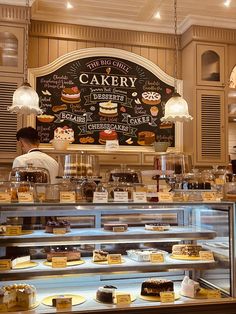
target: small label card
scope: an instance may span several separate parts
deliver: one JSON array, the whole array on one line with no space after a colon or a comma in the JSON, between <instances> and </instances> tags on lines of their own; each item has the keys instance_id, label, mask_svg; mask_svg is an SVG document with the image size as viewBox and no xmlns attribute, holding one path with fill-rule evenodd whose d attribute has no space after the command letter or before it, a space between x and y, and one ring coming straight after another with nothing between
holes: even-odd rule
<instances>
[{"instance_id":1,"label":"small label card","mask_svg":"<svg viewBox=\"0 0 236 314\"><path fill-rule=\"evenodd\" d=\"M202 192L201 194L204 202L205 201L207 202L211 201L216 201L216 193L214 192Z\"/></svg>"},{"instance_id":2,"label":"small label card","mask_svg":"<svg viewBox=\"0 0 236 314\"><path fill-rule=\"evenodd\" d=\"M122 259L121 254L108 254L108 264L120 264L122 263Z\"/></svg>"},{"instance_id":3,"label":"small label card","mask_svg":"<svg viewBox=\"0 0 236 314\"><path fill-rule=\"evenodd\" d=\"M175 295L173 291L170 291L166 292L160 292L160 301L163 303L173 303L175 300Z\"/></svg>"},{"instance_id":4,"label":"small label card","mask_svg":"<svg viewBox=\"0 0 236 314\"><path fill-rule=\"evenodd\" d=\"M62 310L66 310L71 311L72 309L72 298L70 297L66 298L56 298L56 310L58 311Z\"/></svg>"},{"instance_id":5,"label":"small label card","mask_svg":"<svg viewBox=\"0 0 236 314\"><path fill-rule=\"evenodd\" d=\"M65 234L66 232L66 228L53 228L53 234Z\"/></svg>"},{"instance_id":6,"label":"small label card","mask_svg":"<svg viewBox=\"0 0 236 314\"><path fill-rule=\"evenodd\" d=\"M199 255L202 260L213 261L214 261L214 256L212 251L201 251L200 250Z\"/></svg>"},{"instance_id":7,"label":"small label card","mask_svg":"<svg viewBox=\"0 0 236 314\"><path fill-rule=\"evenodd\" d=\"M224 185L225 183L224 179L222 178L216 178L215 180L215 184L218 185Z\"/></svg>"},{"instance_id":8,"label":"small label card","mask_svg":"<svg viewBox=\"0 0 236 314\"><path fill-rule=\"evenodd\" d=\"M207 298L210 299L220 299L221 297L221 292L218 290L207 290Z\"/></svg>"},{"instance_id":9,"label":"small label card","mask_svg":"<svg viewBox=\"0 0 236 314\"><path fill-rule=\"evenodd\" d=\"M18 192L17 194L18 198L18 202L21 203L33 203L34 201L33 192Z\"/></svg>"},{"instance_id":10,"label":"small label card","mask_svg":"<svg viewBox=\"0 0 236 314\"><path fill-rule=\"evenodd\" d=\"M160 202L172 202L173 200L173 194L169 192L158 192L158 197Z\"/></svg>"},{"instance_id":11,"label":"small label card","mask_svg":"<svg viewBox=\"0 0 236 314\"><path fill-rule=\"evenodd\" d=\"M67 257L52 257L52 267L55 268L65 268L67 265Z\"/></svg>"},{"instance_id":12,"label":"small label card","mask_svg":"<svg viewBox=\"0 0 236 314\"><path fill-rule=\"evenodd\" d=\"M93 203L108 203L108 192L94 192L93 195Z\"/></svg>"},{"instance_id":13,"label":"small label card","mask_svg":"<svg viewBox=\"0 0 236 314\"><path fill-rule=\"evenodd\" d=\"M116 226L118 227L113 227L112 230L114 232L124 232L125 230L125 228L121 226Z\"/></svg>"},{"instance_id":14,"label":"small label card","mask_svg":"<svg viewBox=\"0 0 236 314\"><path fill-rule=\"evenodd\" d=\"M75 203L76 201L76 196L75 191L63 191L61 192L60 193L60 203Z\"/></svg>"},{"instance_id":15,"label":"small label card","mask_svg":"<svg viewBox=\"0 0 236 314\"><path fill-rule=\"evenodd\" d=\"M8 309L7 305L3 303L4 304L0 304L0 312L8 313Z\"/></svg>"},{"instance_id":16,"label":"small label card","mask_svg":"<svg viewBox=\"0 0 236 314\"><path fill-rule=\"evenodd\" d=\"M163 263L164 261L164 255L161 253L151 253L150 256L150 261L153 263Z\"/></svg>"},{"instance_id":17,"label":"small label card","mask_svg":"<svg viewBox=\"0 0 236 314\"><path fill-rule=\"evenodd\" d=\"M143 203L147 202L147 193L145 192L133 192L133 202L138 203Z\"/></svg>"},{"instance_id":18,"label":"small label card","mask_svg":"<svg viewBox=\"0 0 236 314\"><path fill-rule=\"evenodd\" d=\"M10 259L4 259L0 260L0 271L3 271L10 270L12 266L11 261Z\"/></svg>"},{"instance_id":19,"label":"small label card","mask_svg":"<svg viewBox=\"0 0 236 314\"><path fill-rule=\"evenodd\" d=\"M7 192L0 192L0 203L10 203L11 201L11 193Z\"/></svg>"},{"instance_id":20,"label":"small label card","mask_svg":"<svg viewBox=\"0 0 236 314\"><path fill-rule=\"evenodd\" d=\"M22 233L22 226L20 225L16 225L18 226L6 226L6 235L10 235L12 236L17 235L21 235Z\"/></svg>"},{"instance_id":21,"label":"small label card","mask_svg":"<svg viewBox=\"0 0 236 314\"><path fill-rule=\"evenodd\" d=\"M117 293L116 296L116 303L119 305L126 304L126 305L131 303L131 296L132 295L128 294Z\"/></svg>"},{"instance_id":22,"label":"small label card","mask_svg":"<svg viewBox=\"0 0 236 314\"><path fill-rule=\"evenodd\" d=\"M106 140L106 144L105 149L107 151L118 151L119 149L119 144L118 140Z\"/></svg>"},{"instance_id":23,"label":"small label card","mask_svg":"<svg viewBox=\"0 0 236 314\"><path fill-rule=\"evenodd\" d=\"M114 191L114 202L128 202L128 192Z\"/></svg>"}]
</instances>

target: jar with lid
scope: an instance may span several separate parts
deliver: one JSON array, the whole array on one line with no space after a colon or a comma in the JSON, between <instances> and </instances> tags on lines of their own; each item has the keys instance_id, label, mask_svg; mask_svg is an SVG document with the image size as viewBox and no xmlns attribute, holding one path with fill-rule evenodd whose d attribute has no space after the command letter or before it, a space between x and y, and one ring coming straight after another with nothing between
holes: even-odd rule
<instances>
[{"instance_id":1,"label":"jar with lid","mask_svg":"<svg viewBox=\"0 0 236 314\"><path fill-rule=\"evenodd\" d=\"M93 198L93 194L96 190L97 186L93 179L91 178L85 178L81 184L82 195L83 199L84 200L88 202L92 202Z\"/></svg>"},{"instance_id":2,"label":"jar with lid","mask_svg":"<svg viewBox=\"0 0 236 314\"><path fill-rule=\"evenodd\" d=\"M22 182L22 181L26 182L26 181L30 182L39 183L50 183L50 175L48 170L44 168L40 167L34 167L33 164L29 163L26 167L17 167L12 169L10 173L10 181L18 182Z\"/></svg>"}]
</instances>

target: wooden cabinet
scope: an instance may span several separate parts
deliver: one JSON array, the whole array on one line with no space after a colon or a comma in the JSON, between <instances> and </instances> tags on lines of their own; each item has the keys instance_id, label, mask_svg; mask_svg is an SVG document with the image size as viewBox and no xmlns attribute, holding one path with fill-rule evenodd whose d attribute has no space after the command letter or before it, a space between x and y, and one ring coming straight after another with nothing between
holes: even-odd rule
<instances>
[{"instance_id":1,"label":"wooden cabinet","mask_svg":"<svg viewBox=\"0 0 236 314\"><path fill-rule=\"evenodd\" d=\"M214 86L221 87L225 85L225 46L213 45L197 44L197 85L201 85Z\"/></svg>"}]
</instances>

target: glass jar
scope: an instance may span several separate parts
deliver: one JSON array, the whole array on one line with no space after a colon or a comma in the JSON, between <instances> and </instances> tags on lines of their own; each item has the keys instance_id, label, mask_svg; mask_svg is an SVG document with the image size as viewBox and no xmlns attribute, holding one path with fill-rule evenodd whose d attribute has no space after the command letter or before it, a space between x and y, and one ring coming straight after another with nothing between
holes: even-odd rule
<instances>
[{"instance_id":1,"label":"glass jar","mask_svg":"<svg viewBox=\"0 0 236 314\"><path fill-rule=\"evenodd\" d=\"M22 182L22 181L26 182L26 181L30 182L39 183L50 183L50 175L48 170L44 168L38 167L33 167L33 165L31 164L29 164L25 167L17 167L12 169L10 173L10 181Z\"/></svg>"},{"instance_id":2,"label":"glass jar","mask_svg":"<svg viewBox=\"0 0 236 314\"><path fill-rule=\"evenodd\" d=\"M39 202L55 203L60 201L60 190L61 186L58 184L35 184L36 196L36 200Z\"/></svg>"},{"instance_id":3,"label":"glass jar","mask_svg":"<svg viewBox=\"0 0 236 314\"><path fill-rule=\"evenodd\" d=\"M127 166L122 166L119 168L115 168L108 172L107 177L107 181L112 182L116 181L129 183L134 184L140 183L142 182L141 178L141 174L140 171L135 170L127 168L125 167Z\"/></svg>"},{"instance_id":4,"label":"glass jar","mask_svg":"<svg viewBox=\"0 0 236 314\"><path fill-rule=\"evenodd\" d=\"M92 178L87 178L85 179L84 179L81 185L81 187L83 199L87 201L88 202L92 202L93 198L93 194L96 190L97 186L95 182L94 182Z\"/></svg>"},{"instance_id":5,"label":"glass jar","mask_svg":"<svg viewBox=\"0 0 236 314\"><path fill-rule=\"evenodd\" d=\"M21 181L23 182L11 182L11 198L12 202L17 202L18 200L18 193L31 193L34 200L36 200L36 196L35 187L34 183L30 182L26 181L28 182Z\"/></svg>"}]
</instances>

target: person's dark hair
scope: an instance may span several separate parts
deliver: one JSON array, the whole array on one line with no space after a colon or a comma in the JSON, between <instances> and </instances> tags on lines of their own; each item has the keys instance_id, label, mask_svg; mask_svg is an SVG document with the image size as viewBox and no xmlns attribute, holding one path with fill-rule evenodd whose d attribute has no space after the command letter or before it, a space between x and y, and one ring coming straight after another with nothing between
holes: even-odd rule
<instances>
[{"instance_id":1,"label":"person's dark hair","mask_svg":"<svg viewBox=\"0 0 236 314\"><path fill-rule=\"evenodd\" d=\"M20 138L24 139L28 141L32 144L37 144L41 141L40 140L37 130L32 127L25 127L18 130L18 132L16 134L17 141L21 140L20 139Z\"/></svg>"}]
</instances>

